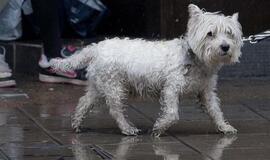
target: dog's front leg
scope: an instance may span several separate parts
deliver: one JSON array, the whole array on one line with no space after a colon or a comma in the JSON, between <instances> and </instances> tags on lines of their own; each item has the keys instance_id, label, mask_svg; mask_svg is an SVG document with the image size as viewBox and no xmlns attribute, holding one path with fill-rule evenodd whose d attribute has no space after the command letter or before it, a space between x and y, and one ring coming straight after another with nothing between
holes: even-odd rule
<instances>
[{"instance_id":1,"label":"dog's front leg","mask_svg":"<svg viewBox=\"0 0 270 160\"><path fill-rule=\"evenodd\" d=\"M104 92L106 101L106 103L109 107L109 112L111 116L115 119L117 123L119 128L120 128L122 133L126 135L136 135L141 131L135 127L134 126L129 120L128 122L127 116L124 115L125 108L128 106L123 103L124 98L125 100L127 96L124 90L125 90L123 84L121 84L120 80L117 78L102 84L105 86Z\"/></svg>"},{"instance_id":2,"label":"dog's front leg","mask_svg":"<svg viewBox=\"0 0 270 160\"><path fill-rule=\"evenodd\" d=\"M218 130L225 134L236 134L237 132L237 130L227 122L224 118L223 113L221 110L220 105L220 101L215 91L215 85L214 87L212 86L213 87L209 87L204 90L199 97L199 99L201 103L202 106L205 107L209 115L217 126Z\"/></svg>"},{"instance_id":3,"label":"dog's front leg","mask_svg":"<svg viewBox=\"0 0 270 160\"><path fill-rule=\"evenodd\" d=\"M160 102L162 106L162 114L157 120L154 125L153 130L153 136L158 137L164 132L172 125L179 120L178 108L179 100L179 90L177 86L178 85L170 85L165 87L161 93Z\"/></svg>"}]
</instances>

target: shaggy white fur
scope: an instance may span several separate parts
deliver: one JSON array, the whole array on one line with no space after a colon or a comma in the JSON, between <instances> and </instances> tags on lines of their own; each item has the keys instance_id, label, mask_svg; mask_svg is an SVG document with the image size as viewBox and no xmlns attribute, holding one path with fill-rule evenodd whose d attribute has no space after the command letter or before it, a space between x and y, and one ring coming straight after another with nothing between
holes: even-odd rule
<instances>
[{"instance_id":1,"label":"shaggy white fur","mask_svg":"<svg viewBox=\"0 0 270 160\"><path fill-rule=\"evenodd\" d=\"M66 70L87 67L89 83L87 90L86 95L81 98L73 116L72 127L79 133L81 123L87 112L93 107L101 103L106 103L110 109L110 113L117 123L123 134L130 135L135 135L140 131L129 122L124 114L125 106L125 100L127 99L129 88L134 88L139 94L160 95L160 102L162 106L162 114L156 121L153 128L153 135L158 136L161 134L179 119L178 110L179 96L191 92L197 94L203 107L205 107L211 117L219 130L224 133L236 133L237 130L226 122L220 107L219 99L216 94L217 72L223 64L229 64L237 62L241 54L242 38L241 24L238 21L238 13L231 16L227 16L217 13L204 12L191 3L188 8L190 16L186 35L180 38L168 41L148 41L141 39L119 39L121 38L108 39L95 44L90 45L83 49L80 53L65 59L51 59L50 64L57 69Z\"/></svg>"}]
</instances>

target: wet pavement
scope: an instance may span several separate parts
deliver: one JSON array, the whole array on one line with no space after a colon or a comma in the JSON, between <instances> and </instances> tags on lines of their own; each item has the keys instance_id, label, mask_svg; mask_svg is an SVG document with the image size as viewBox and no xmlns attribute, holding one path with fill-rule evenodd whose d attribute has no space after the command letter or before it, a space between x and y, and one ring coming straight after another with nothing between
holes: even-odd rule
<instances>
[{"instance_id":1,"label":"wet pavement","mask_svg":"<svg viewBox=\"0 0 270 160\"><path fill-rule=\"evenodd\" d=\"M76 134L70 129L70 115L76 105L79 98L84 92L84 87L61 84L46 84L38 82L35 77L28 77L22 76L17 78L18 88L12 88L0 89L0 159L28 160L97 160L102 159L133 160L157 160L161 159L170 160L270 160L270 80L256 79L223 80L219 81L219 94L222 100L222 107L225 117L238 129L239 134L232 136L226 136L217 133L208 116L198 106L189 95L181 101L180 121L175 125L163 136L157 139L150 136L150 132L155 119L159 113L159 104L148 100L132 99L126 112L133 123L144 131L142 135L134 137L130 137L121 135L119 130L109 114L106 106L94 109L83 123L84 129L84 133Z\"/></svg>"}]
</instances>

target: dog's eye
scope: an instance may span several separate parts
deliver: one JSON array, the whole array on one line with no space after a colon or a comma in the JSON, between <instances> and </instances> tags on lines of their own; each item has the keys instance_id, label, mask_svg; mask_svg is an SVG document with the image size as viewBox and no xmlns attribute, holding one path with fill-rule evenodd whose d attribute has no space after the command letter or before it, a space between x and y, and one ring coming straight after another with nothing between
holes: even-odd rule
<instances>
[{"instance_id":1,"label":"dog's eye","mask_svg":"<svg viewBox=\"0 0 270 160\"><path fill-rule=\"evenodd\" d=\"M225 32L229 35L233 34L230 32L232 31L230 31Z\"/></svg>"},{"instance_id":2,"label":"dog's eye","mask_svg":"<svg viewBox=\"0 0 270 160\"><path fill-rule=\"evenodd\" d=\"M227 31L226 34L232 37L233 37L233 33L231 31Z\"/></svg>"},{"instance_id":3,"label":"dog's eye","mask_svg":"<svg viewBox=\"0 0 270 160\"><path fill-rule=\"evenodd\" d=\"M211 31L207 33L207 36L212 37L213 35L213 33Z\"/></svg>"}]
</instances>

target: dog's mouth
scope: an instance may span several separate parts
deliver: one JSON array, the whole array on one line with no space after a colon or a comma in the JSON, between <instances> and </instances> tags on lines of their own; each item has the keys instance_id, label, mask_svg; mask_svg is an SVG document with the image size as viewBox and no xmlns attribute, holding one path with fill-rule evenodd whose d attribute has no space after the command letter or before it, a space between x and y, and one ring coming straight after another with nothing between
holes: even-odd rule
<instances>
[{"instance_id":1,"label":"dog's mouth","mask_svg":"<svg viewBox=\"0 0 270 160\"><path fill-rule=\"evenodd\" d=\"M232 56L230 52L220 52L217 57L216 57L219 62L228 64L231 63Z\"/></svg>"},{"instance_id":2,"label":"dog's mouth","mask_svg":"<svg viewBox=\"0 0 270 160\"><path fill-rule=\"evenodd\" d=\"M222 57L231 57L231 56L230 52L227 52L221 51L219 55Z\"/></svg>"}]
</instances>

